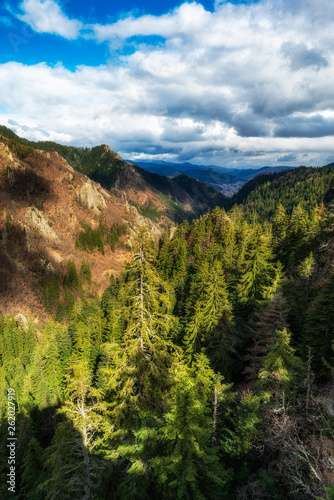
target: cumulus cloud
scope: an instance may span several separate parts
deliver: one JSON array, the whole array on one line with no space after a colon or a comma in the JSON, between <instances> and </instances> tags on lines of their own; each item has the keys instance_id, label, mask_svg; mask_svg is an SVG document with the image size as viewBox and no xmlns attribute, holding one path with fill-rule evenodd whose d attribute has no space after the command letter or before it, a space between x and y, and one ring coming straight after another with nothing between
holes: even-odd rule
<instances>
[{"instance_id":1,"label":"cumulus cloud","mask_svg":"<svg viewBox=\"0 0 334 500\"><path fill-rule=\"evenodd\" d=\"M0 105L7 108L3 120L10 119L27 126L25 134L31 138L38 138L43 131L53 141L63 133L67 143L82 145L92 145L104 142L126 156L135 158L142 154L209 163L269 164L279 158L295 158L297 163L306 153L310 162L318 164L334 152L334 56L334 6L326 0L281 1L265 0L247 5L224 2L217 5L215 12L208 12L199 3L187 3L161 16L126 17L108 25L82 25L77 21L67 19L57 4L51 0L24 0L21 7L25 13L20 17L41 32L53 32L68 38L78 37L81 32L96 38L97 43L110 43L110 61L104 67L79 67L73 72L59 65L53 68L44 63L32 66L13 63L0 65L2 92ZM46 11L64 19L56 23L50 15L49 21L37 20L38 4ZM134 43L132 52L129 56L121 50L127 43ZM160 36L158 45L152 44L152 36Z\"/></svg>"},{"instance_id":2,"label":"cumulus cloud","mask_svg":"<svg viewBox=\"0 0 334 500\"><path fill-rule=\"evenodd\" d=\"M58 3L53 0L24 0L20 5L21 13L16 14L16 17L20 20L28 24L35 32L44 33L55 34L70 40L77 38L82 27L82 23L77 20L71 20L64 14Z\"/></svg>"}]
</instances>

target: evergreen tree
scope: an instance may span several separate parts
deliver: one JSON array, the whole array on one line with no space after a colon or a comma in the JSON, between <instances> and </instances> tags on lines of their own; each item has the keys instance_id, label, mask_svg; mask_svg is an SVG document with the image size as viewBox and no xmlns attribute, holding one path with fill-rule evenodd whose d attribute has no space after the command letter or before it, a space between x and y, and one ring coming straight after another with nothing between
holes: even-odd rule
<instances>
[{"instance_id":1,"label":"evergreen tree","mask_svg":"<svg viewBox=\"0 0 334 500\"><path fill-rule=\"evenodd\" d=\"M32 438L29 443L28 449L23 460L23 469L21 486L20 490L21 496L27 500L41 500L41 493L38 488L42 481L42 473L44 464L43 457L43 450L36 438Z\"/></svg>"},{"instance_id":2,"label":"evergreen tree","mask_svg":"<svg viewBox=\"0 0 334 500\"><path fill-rule=\"evenodd\" d=\"M248 364L247 365L244 371L248 380L254 382L257 380L259 372L262 366L264 357L266 356L270 347L275 343L277 330L282 330L289 327L286 320L287 308L287 304L280 291L268 305L266 309L262 314L252 330L252 345L247 349L247 353L244 357L244 361Z\"/></svg>"},{"instance_id":3,"label":"evergreen tree","mask_svg":"<svg viewBox=\"0 0 334 500\"><path fill-rule=\"evenodd\" d=\"M318 295L312 304L310 308L307 316L305 333L303 337L303 344L304 348L308 346L312 347L312 366L318 378L325 378L331 375L328 365L333 365L334 361L333 353L331 347L334 340L334 275L333 272L322 285Z\"/></svg>"},{"instance_id":4,"label":"evergreen tree","mask_svg":"<svg viewBox=\"0 0 334 500\"><path fill-rule=\"evenodd\" d=\"M217 448L210 445L212 433L212 419L208 405L208 392L212 394L214 376L208 367L203 357L199 357L195 367L200 379L194 379L189 372L180 366L178 368L178 382L174 390L174 395L170 411L165 416L165 421L160 431L164 445L165 453L151 460L162 494L167 498L171 496L178 499L218 499L229 498L224 488L229 479L229 473L223 469L218 459Z\"/></svg>"},{"instance_id":5,"label":"evergreen tree","mask_svg":"<svg viewBox=\"0 0 334 500\"><path fill-rule=\"evenodd\" d=\"M91 284L92 275L91 273L91 269L89 261L85 260L83 260L81 264L80 271L81 278L89 284Z\"/></svg>"},{"instance_id":6,"label":"evergreen tree","mask_svg":"<svg viewBox=\"0 0 334 500\"><path fill-rule=\"evenodd\" d=\"M290 346L291 334L288 333L286 327L282 330L276 330L276 336L275 343L268 348L268 353L263 360L263 366L259 374L259 383L260 385L268 388L276 397L276 402L281 397L283 411L285 411L285 399L287 391L303 366L302 362L295 354L295 350Z\"/></svg>"},{"instance_id":7,"label":"evergreen tree","mask_svg":"<svg viewBox=\"0 0 334 500\"><path fill-rule=\"evenodd\" d=\"M97 452L101 446L101 434L103 427L103 420L102 413L106 409L101 401L102 395L101 391L92 387L92 376L86 364L80 360L73 359L66 376L66 399L59 412L66 418L58 424L55 436L52 445L46 452L46 470L47 478L41 487L46 499L68 499L72 498L86 500L94 499L94 493L100 484L103 467L103 462Z\"/></svg>"},{"instance_id":8,"label":"evergreen tree","mask_svg":"<svg viewBox=\"0 0 334 500\"><path fill-rule=\"evenodd\" d=\"M262 233L259 227L257 227L247 250L244 270L241 277L240 282L237 288L238 298L241 304L245 304L247 311L254 311L259 303L272 297L276 291L278 282L281 272L280 268L276 266L272 263L273 256L270 246L270 240L268 235Z\"/></svg>"},{"instance_id":9,"label":"evergreen tree","mask_svg":"<svg viewBox=\"0 0 334 500\"><path fill-rule=\"evenodd\" d=\"M120 429L119 424L125 420L133 421L139 410L144 411L149 407L159 410L163 397L163 390L172 383L173 377L172 373L173 355L176 349L167 339L167 334L173 323L173 319L170 313L171 303L167 286L159 276L153 264L152 243L149 239L146 230L140 230L135 243L135 253L128 269L127 281L125 286L127 315L127 327L124 333L121 345L105 344L105 368L101 370L104 377L106 390L110 393L110 397L114 402L114 408L111 413L114 427Z\"/></svg>"}]
</instances>

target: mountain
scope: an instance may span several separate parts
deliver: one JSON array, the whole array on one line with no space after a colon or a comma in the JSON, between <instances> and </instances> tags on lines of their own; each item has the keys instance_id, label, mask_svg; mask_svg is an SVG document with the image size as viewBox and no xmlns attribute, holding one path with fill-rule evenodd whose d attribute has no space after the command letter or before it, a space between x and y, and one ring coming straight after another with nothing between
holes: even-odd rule
<instances>
[{"instance_id":1,"label":"mountain","mask_svg":"<svg viewBox=\"0 0 334 500\"><path fill-rule=\"evenodd\" d=\"M249 169L238 169L231 167L227 167L196 165L189 163L177 164L165 162L157 162L153 161L136 161L145 170L167 176L172 178L182 173L196 179L206 183L229 197L233 196L248 181L258 175L263 174L277 173L283 170L289 170L297 167L287 166L280 166L272 167L268 166Z\"/></svg>"},{"instance_id":2,"label":"mountain","mask_svg":"<svg viewBox=\"0 0 334 500\"><path fill-rule=\"evenodd\" d=\"M19 137L12 131L4 126L0 126L0 134L9 139L10 143L19 144L29 148L33 148L47 152L56 152L60 155L76 170L88 176L107 190L112 190L119 195L121 190L126 193L128 201L137 204L140 211L146 210L148 206L158 213L163 212L169 219L178 221L195 217L216 206L225 206L228 202L227 198L211 190L203 198L202 194L206 187L199 183L189 183L189 191L186 190L186 185L182 188L172 180L163 175L148 172L140 167L124 160L108 146L102 145L91 148L79 148L61 145L54 142L46 141L35 142ZM154 191L155 202L151 199L153 195L152 190Z\"/></svg>"},{"instance_id":3,"label":"mountain","mask_svg":"<svg viewBox=\"0 0 334 500\"><path fill-rule=\"evenodd\" d=\"M279 204L283 205L289 213L298 204L303 208L307 210L314 208L321 203L328 204L334 199L334 163L320 168L304 167L288 170L284 170L270 174L267 173L258 175L246 183L231 199L231 204L243 205L244 211L250 214L256 211L262 220L271 218Z\"/></svg>"},{"instance_id":4,"label":"mountain","mask_svg":"<svg viewBox=\"0 0 334 500\"><path fill-rule=\"evenodd\" d=\"M255 176L229 201L212 187L180 172L172 180L127 162L105 145L85 150L41 143L37 146L0 135L0 410L5 417L0 425L0 498L41 499L193 499L333 499L334 414L333 399L334 335L334 235L333 226L334 164L318 169L303 168ZM271 212L280 202L285 206L271 222ZM174 219L185 216L192 220L174 226ZM217 207L193 218L218 202L232 210ZM320 201L329 206L314 208Z\"/></svg>"},{"instance_id":5,"label":"mountain","mask_svg":"<svg viewBox=\"0 0 334 500\"><path fill-rule=\"evenodd\" d=\"M68 147L52 143L34 143L17 137L12 131L1 129L7 136L0 135L0 257L0 314L22 311L38 316L45 314L45 282L56 276L60 285L60 303L66 294L66 287L62 285L68 272L68 261L74 261L78 274L84 260L91 267L92 283L89 287L92 293L100 294L108 285L110 274L118 274L131 251L132 238L140 226L146 226L153 237L157 240L166 226L178 220L191 219L216 206L224 206L227 200L222 194L210 187L189 177L173 180L146 171L127 162L105 145L89 149Z\"/></svg>"}]
</instances>

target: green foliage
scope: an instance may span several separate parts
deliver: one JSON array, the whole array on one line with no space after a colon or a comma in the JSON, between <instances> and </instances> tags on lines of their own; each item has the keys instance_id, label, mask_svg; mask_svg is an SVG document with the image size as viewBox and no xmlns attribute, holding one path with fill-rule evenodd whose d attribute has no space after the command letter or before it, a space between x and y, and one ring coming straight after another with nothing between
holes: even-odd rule
<instances>
[{"instance_id":1,"label":"green foliage","mask_svg":"<svg viewBox=\"0 0 334 500\"><path fill-rule=\"evenodd\" d=\"M66 315L66 306L64 302L60 301L57 306L55 317L56 321L61 322L64 318Z\"/></svg>"},{"instance_id":2,"label":"green foliage","mask_svg":"<svg viewBox=\"0 0 334 500\"><path fill-rule=\"evenodd\" d=\"M127 233L127 228L126 224L121 224L116 222L112 224L110 231L107 236L107 241L110 246L111 250L114 251L117 244L121 236Z\"/></svg>"},{"instance_id":3,"label":"green foliage","mask_svg":"<svg viewBox=\"0 0 334 500\"><path fill-rule=\"evenodd\" d=\"M180 499L193 498L206 499L229 498L224 491L224 486L229 478L229 473L224 470L218 459L217 448L210 446L210 440L212 429L207 398L203 397L203 388L206 392L210 387L201 388L189 375L183 368L179 367L178 374L180 378L175 388L171 409L165 416L165 424L159 429L165 443L165 454L152 460L152 464L163 495L171 495L175 498Z\"/></svg>"},{"instance_id":4,"label":"green foliage","mask_svg":"<svg viewBox=\"0 0 334 500\"><path fill-rule=\"evenodd\" d=\"M144 206L139 206L136 202L132 201L131 202L132 205L135 206L140 214L148 218L154 222L158 222L161 218L164 213L164 212L158 210L152 201L153 200L149 200Z\"/></svg>"},{"instance_id":5,"label":"green foliage","mask_svg":"<svg viewBox=\"0 0 334 500\"><path fill-rule=\"evenodd\" d=\"M295 350L290 346L291 336L285 329L276 331L276 342L268 347L268 352L263 359L263 367L259 374L258 380L261 386L267 388L270 392L276 396L276 400L282 399L282 409L285 410L285 400L286 394L294 381L301 373L303 369L303 364L300 359L295 354Z\"/></svg>"},{"instance_id":6,"label":"green foliage","mask_svg":"<svg viewBox=\"0 0 334 500\"><path fill-rule=\"evenodd\" d=\"M290 215L296 205L297 199L302 209L310 211L323 202L326 202L334 185L334 169L330 166L320 168L312 168L300 167L300 168L269 175L259 175L246 184L232 199L232 203L243 204L248 217L255 211L259 214L262 220L267 220L272 218L275 212L281 204Z\"/></svg>"},{"instance_id":7,"label":"green foliage","mask_svg":"<svg viewBox=\"0 0 334 500\"><path fill-rule=\"evenodd\" d=\"M82 280L88 282L86 283L91 284L92 275L91 271L91 267L89 261L85 260L83 260L81 264L80 271L80 275Z\"/></svg>"},{"instance_id":8,"label":"green foliage","mask_svg":"<svg viewBox=\"0 0 334 500\"><path fill-rule=\"evenodd\" d=\"M43 297L48 310L56 313L57 322L50 320L35 325L20 316L0 319L0 405L4 416L9 386L17 393L18 464L17 475L21 498L100 499L220 499L253 498L288 499L321 496L331 498L334 475L328 457L333 455L333 426L330 403L333 368L333 212L321 206L301 204L288 208L283 195L281 207L272 199L272 222L264 221L261 214L271 209L266 201L256 200L259 215L250 204L245 213L238 205L228 212L218 207L196 220L165 228L158 249L143 227L135 238L131 260L117 278L111 275L109 286L100 298L85 299L81 282L91 283L91 269L88 260L82 260L79 274L73 260L68 261L62 299L57 276L52 276L43 282ZM114 249L127 228L115 223L108 232L101 222L90 242L93 230L86 228L77 239L89 252L107 243ZM5 479L7 460L5 446L0 451L0 477ZM268 179L258 184L258 190L269 191ZM4 421L0 429L1 441L6 442L6 426ZM282 174L273 180L281 183L289 174ZM311 367L307 368L309 346L311 351Z\"/></svg>"},{"instance_id":9,"label":"green foliage","mask_svg":"<svg viewBox=\"0 0 334 500\"><path fill-rule=\"evenodd\" d=\"M334 500L334 486L332 487L325 488L326 494L326 499L317 499L320 500Z\"/></svg>"},{"instance_id":10,"label":"green foliage","mask_svg":"<svg viewBox=\"0 0 334 500\"><path fill-rule=\"evenodd\" d=\"M59 422L52 445L46 452L46 467L49 477L41 486L41 490L45 492L45 496L49 499L58 498L92 498L94 492L101 481L101 472L103 468L103 462L96 454L96 449L99 444L98 434L101 430L103 425L102 412L105 406L101 403L102 395L100 390L91 387L92 376L87 366L84 362L74 359L69 368L65 379L66 383L66 399L59 412L67 418Z\"/></svg>"},{"instance_id":11,"label":"green foliage","mask_svg":"<svg viewBox=\"0 0 334 500\"><path fill-rule=\"evenodd\" d=\"M9 149L22 160L34 153L34 149L32 147L21 144L12 139L8 141L8 145Z\"/></svg>"},{"instance_id":12,"label":"green foliage","mask_svg":"<svg viewBox=\"0 0 334 500\"><path fill-rule=\"evenodd\" d=\"M105 226L101 221L96 229L94 229L88 226L81 230L75 242L77 248L84 250L90 253L97 249L104 255L105 243L109 244L112 251L114 251L119 240L122 235L126 234L127 230L126 224L121 224L116 222L112 224L110 231L106 230Z\"/></svg>"},{"instance_id":13,"label":"green foliage","mask_svg":"<svg viewBox=\"0 0 334 500\"><path fill-rule=\"evenodd\" d=\"M79 235L76 240L76 247L86 251L93 252L97 248L104 255L104 243L105 229L104 225L100 222L97 228L93 230L89 225L84 229L80 231Z\"/></svg>"},{"instance_id":14,"label":"green foliage","mask_svg":"<svg viewBox=\"0 0 334 500\"><path fill-rule=\"evenodd\" d=\"M237 396L233 397L238 399L238 403L233 412L226 416L224 424L220 430L220 446L223 452L227 457L240 458L248 454L252 449L254 440L261 430L260 425L262 421L261 411L263 403L268 402L268 397L265 393L253 394L249 389Z\"/></svg>"},{"instance_id":15,"label":"green foliage","mask_svg":"<svg viewBox=\"0 0 334 500\"><path fill-rule=\"evenodd\" d=\"M43 282L43 298L46 309L51 313L54 307L54 306L59 299L60 297L60 290L58 278L56 275L51 275L53 276L49 279L45 279Z\"/></svg>"},{"instance_id":16,"label":"green foliage","mask_svg":"<svg viewBox=\"0 0 334 500\"><path fill-rule=\"evenodd\" d=\"M67 273L64 278L63 282L64 286L69 288L71 290L78 290L81 286L81 281L78 274L76 267L75 262L70 259L67 264Z\"/></svg>"},{"instance_id":17,"label":"green foliage","mask_svg":"<svg viewBox=\"0 0 334 500\"><path fill-rule=\"evenodd\" d=\"M125 297L125 306L127 313L127 325L120 347L113 344L106 344L105 349L106 362L101 372L106 389L117 401L112 413L114 421L116 426L126 419L132 420L140 410L146 412L154 392L155 406L160 406L164 390L172 383L173 377L172 367L173 361L173 353L177 350L167 339L168 332L174 322L170 312L171 305L167 287L154 268L152 251L153 243L148 237L147 230L141 229L134 244L135 253L129 266L126 284L124 288Z\"/></svg>"}]
</instances>

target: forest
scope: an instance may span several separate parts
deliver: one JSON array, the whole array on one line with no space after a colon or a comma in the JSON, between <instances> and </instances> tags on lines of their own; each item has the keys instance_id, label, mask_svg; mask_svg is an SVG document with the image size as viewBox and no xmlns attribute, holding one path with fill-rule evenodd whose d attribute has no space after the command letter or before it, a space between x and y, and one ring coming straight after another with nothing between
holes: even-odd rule
<instances>
[{"instance_id":1,"label":"forest","mask_svg":"<svg viewBox=\"0 0 334 500\"><path fill-rule=\"evenodd\" d=\"M41 327L30 320L25 323L11 317L0 317L1 448L0 463L0 498L20 500L58 499L190 500L247 499L334 499L334 331L334 209L315 200L312 207L275 205L271 212L261 213L261 203L249 210L237 205L227 211L218 207L193 221L167 226L157 245L144 227L139 230L134 242L131 259L118 277L111 276L110 284L101 298L82 291L79 280L91 278L85 262L78 271L70 262L67 283L72 299L70 305L59 315L59 283L56 275L44 286L50 317ZM8 490L8 398L15 393L16 482L15 493ZM89 241L87 251L99 246L98 236L87 230L79 236L77 245L85 248L85 233ZM115 228L114 240L123 228Z\"/></svg>"}]
</instances>

